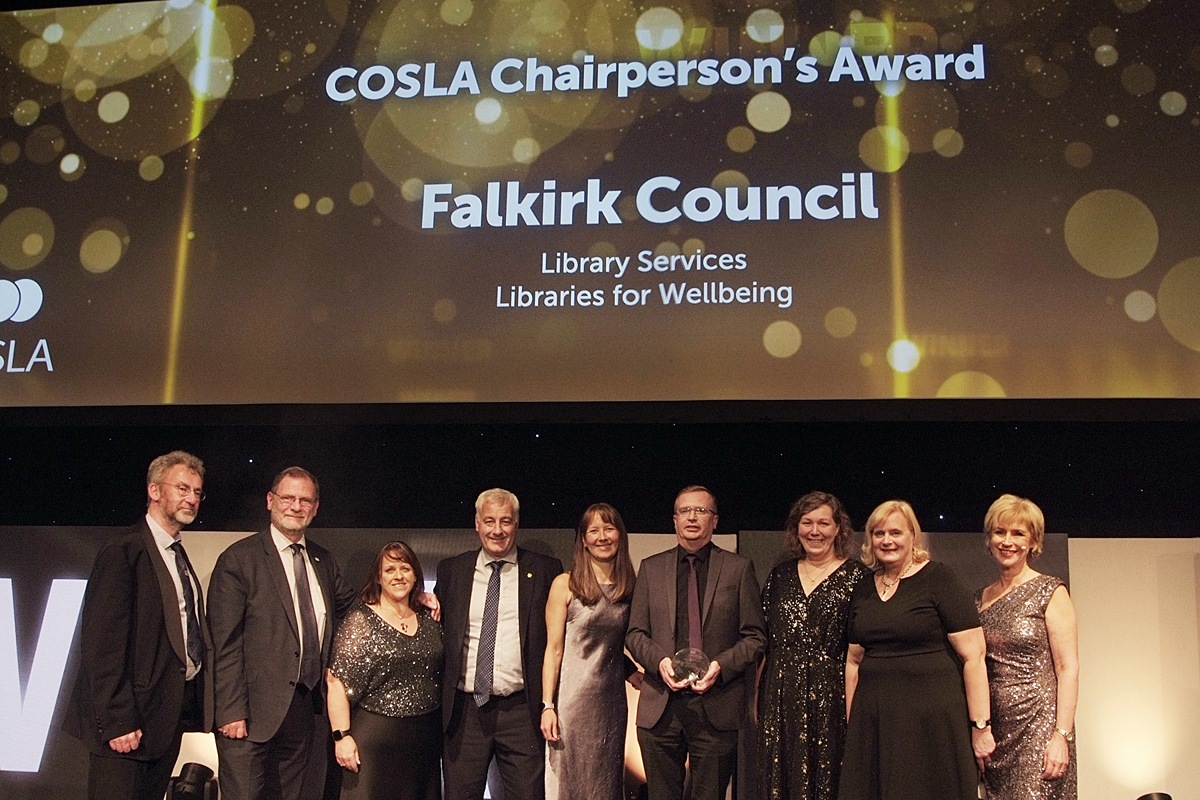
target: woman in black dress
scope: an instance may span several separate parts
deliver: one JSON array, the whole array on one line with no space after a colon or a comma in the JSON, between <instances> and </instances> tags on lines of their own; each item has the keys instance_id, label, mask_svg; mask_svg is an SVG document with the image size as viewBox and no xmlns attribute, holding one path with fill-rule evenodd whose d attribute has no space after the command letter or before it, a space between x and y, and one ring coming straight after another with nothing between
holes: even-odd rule
<instances>
[{"instance_id":1,"label":"woman in black dress","mask_svg":"<svg viewBox=\"0 0 1200 800\"><path fill-rule=\"evenodd\" d=\"M767 654L761 677L758 707L759 729L759 791L764 800L832 800L838 787L846 722L844 670L847 650L847 621L852 591L860 582L869 581L871 573L860 561L849 557L854 548L852 523L840 501L830 493L810 492L795 502L786 521L785 541L793 556L775 567L763 587L762 598L767 627Z\"/></svg>"},{"instance_id":2,"label":"woman in black dress","mask_svg":"<svg viewBox=\"0 0 1200 800\"><path fill-rule=\"evenodd\" d=\"M908 502L890 501L877 507L867 522L862 561L875 570L874 580L858 585L852 596L849 625L849 647L845 673L849 719L838 800L976 800L979 772L995 746L990 729L990 705L986 669L984 635L972 599L947 565L930 561L916 517Z\"/></svg>"},{"instance_id":3,"label":"woman in black dress","mask_svg":"<svg viewBox=\"0 0 1200 800\"><path fill-rule=\"evenodd\" d=\"M390 542L380 550L359 600L338 629L331 666L327 673L329 719L333 733L337 761L342 768L342 799L367 800L439 800L441 796L440 764L442 737L440 704L443 649L440 626L417 600L423 592L423 573L415 552L404 542Z\"/></svg>"}]
</instances>

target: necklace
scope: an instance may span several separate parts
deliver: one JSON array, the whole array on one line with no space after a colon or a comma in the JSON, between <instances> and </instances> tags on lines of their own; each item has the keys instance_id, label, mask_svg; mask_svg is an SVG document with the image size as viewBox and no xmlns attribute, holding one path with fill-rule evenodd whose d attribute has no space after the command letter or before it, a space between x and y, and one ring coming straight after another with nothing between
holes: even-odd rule
<instances>
[{"instance_id":1,"label":"necklace","mask_svg":"<svg viewBox=\"0 0 1200 800\"><path fill-rule=\"evenodd\" d=\"M894 579L889 581L884 573L881 572L880 579L884 589L883 596L889 594L910 571L916 562L910 560L898 576Z\"/></svg>"},{"instance_id":2,"label":"necklace","mask_svg":"<svg viewBox=\"0 0 1200 800\"><path fill-rule=\"evenodd\" d=\"M399 612L386 603L381 602L380 606L387 609L399 623L399 629L403 634L408 635L416 629L416 616L415 612L407 617L401 616Z\"/></svg>"},{"instance_id":3,"label":"necklace","mask_svg":"<svg viewBox=\"0 0 1200 800\"><path fill-rule=\"evenodd\" d=\"M817 573L817 577L814 578L808 564L808 559L802 559L800 562L804 571L805 575L811 583L818 583L832 571L836 566L836 559L831 561L827 566L820 569Z\"/></svg>"}]
</instances>

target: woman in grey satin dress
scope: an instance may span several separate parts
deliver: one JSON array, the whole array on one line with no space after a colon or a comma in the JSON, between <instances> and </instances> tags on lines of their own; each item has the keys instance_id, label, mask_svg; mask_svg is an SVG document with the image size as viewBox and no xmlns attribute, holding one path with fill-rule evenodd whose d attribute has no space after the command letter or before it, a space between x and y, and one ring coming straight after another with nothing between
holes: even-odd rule
<instances>
[{"instance_id":1,"label":"woman in grey satin dress","mask_svg":"<svg viewBox=\"0 0 1200 800\"><path fill-rule=\"evenodd\" d=\"M625 739L628 710L623 682L627 677L637 685L640 675L622 652L636 575L629 556L626 530L619 513L612 506L602 502L587 508L578 526L572 567L553 581L545 613L548 637L543 669L543 706L541 729L546 741L546 800L619 800L623 797Z\"/></svg>"},{"instance_id":2,"label":"woman in grey satin dress","mask_svg":"<svg viewBox=\"0 0 1200 800\"><path fill-rule=\"evenodd\" d=\"M1062 579L1034 571L1027 562L1043 552L1044 518L1040 509L1029 500L1006 494L994 502L984 518L988 549L1000 568L1000 579L976 593L976 601L987 643L987 664L991 689L993 734L997 744L984 775L988 798L1005 800L1074 800L1077 796L1074 720L1078 691L1077 625L1073 605Z\"/></svg>"}]
</instances>

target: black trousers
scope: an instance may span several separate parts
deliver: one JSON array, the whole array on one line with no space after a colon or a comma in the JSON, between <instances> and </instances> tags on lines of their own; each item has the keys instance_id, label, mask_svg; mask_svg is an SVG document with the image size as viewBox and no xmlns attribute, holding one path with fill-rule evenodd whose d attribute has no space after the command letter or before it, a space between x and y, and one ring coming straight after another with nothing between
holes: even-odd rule
<instances>
[{"instance_id":1,"label":"black trousers","mask_svg":"<svg viewBox=\"0 0 1200 800\"><path fill-rule=\"evenodd\" d=\"M457 690L443 756L444 800L482 800L491 758L495 757L501 778L505 800L544 800L544 738L532 723L526 693L522 691L507 697L493 697L482 706L476 706L473 695Z\"/></svg>"},{"instance_id":2,"label":"black trousers","mask_svg":"<svg viewBox=\"0 0 1200 800\"><path fill-rule=\"evenodd\" d=\"M684 795L684 785L687 772L691 775L692 800L723 800L736 765L737 755L738 731L720 731L711 726L703 709L700 696L688 689L672 694L658 723L651 729L637 728L637 735L646 772L649 800L680 800Z\"/></svg>"},{"instance_id":3,"label":"black trousers","mask_svg":"<svg viewBox=\"0 0 1200 800\"><path fill-rule=\"evenodd\" d=\"M164 796L180 750L183 731L198 729L202 716L200 691L202 679L198 676L185 684L181 719L165 751L156 759L146 760L137 758L137 750L129 754L90 755L88 773L88 800L162 800ZM143 740L140 749L155 745Z\"/></svg>"},{"instance_id":4,"label":"black trousers","mask_svg":"<svg viewBox=\"0 0 1200 800\"><path fill-rule=\"evenodd\" d=\"M233 739L216 734L219 764L218 778L222 800L319 800L324 792L329 728L326 715L317 713L314 694L300 686L294 694L288 711L275 736L265 742L252 742L249 738Z\"/></svg>"}]
</instances>

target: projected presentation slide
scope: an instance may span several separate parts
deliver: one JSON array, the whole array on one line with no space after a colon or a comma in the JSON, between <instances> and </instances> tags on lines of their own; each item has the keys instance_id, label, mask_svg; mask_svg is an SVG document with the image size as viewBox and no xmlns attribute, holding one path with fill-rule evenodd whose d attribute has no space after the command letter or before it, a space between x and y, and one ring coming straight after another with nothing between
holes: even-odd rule
<instances>
[{"instance_id":1,"label":"projected presentation slide","mask_svg":"<svg viewBox=\"0 0 1200 800\"><path fill-rule=\"evenodd\" d=\"M1143 0L645 3L622 0L383 0L372 2L173 0L0 14L0 405L455 402L965 397L1073 398L1200 397L1200 5Z\"/></svg>"}]
</instances>

